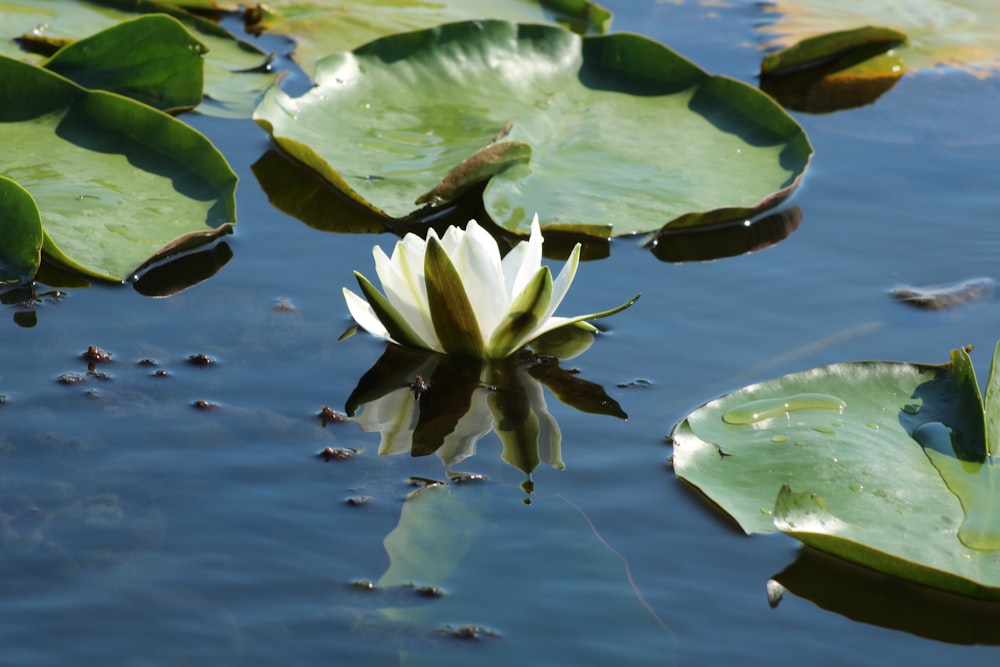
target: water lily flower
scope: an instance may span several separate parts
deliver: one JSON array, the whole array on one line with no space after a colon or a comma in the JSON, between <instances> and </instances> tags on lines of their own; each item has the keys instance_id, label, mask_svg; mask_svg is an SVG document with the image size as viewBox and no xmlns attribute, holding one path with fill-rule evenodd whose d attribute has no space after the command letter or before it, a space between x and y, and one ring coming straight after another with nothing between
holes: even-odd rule
<instances>
[{"instance_id":1,"label":"water lily flower","mask_svg":"<svg viewBox=\"0 0 1000 667\"><path fill-rule=\"evenodd\" d=\"M378 245L373 248L376 269L384 294L359 272L354 272L364 298L344 288L345 299L355 322L370 333L401 345L484 359L503 359L549 331L613 314L630 306L638 297L608 311L570 317L554 316L577 272L580 250L578 243L554 281L549 268L541 264L543 240L537 214L532 221L530 239L517 245L502 259L495 239L472 219L465 229L450 227L441 238L431 229L426 239L410 233L397 243L390 259Z\"/></svg>"}]
</instances>

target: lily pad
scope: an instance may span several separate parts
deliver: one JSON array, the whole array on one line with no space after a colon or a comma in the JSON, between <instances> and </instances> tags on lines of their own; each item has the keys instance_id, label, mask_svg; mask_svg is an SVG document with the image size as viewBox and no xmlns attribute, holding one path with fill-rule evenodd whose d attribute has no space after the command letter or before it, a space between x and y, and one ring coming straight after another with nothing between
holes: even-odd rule
<instances>
[{"instance_id":1,"label":"lily pad","mask_svg":"<svg viewBox=\"0 0 1000 667\"><path fill-rule=\"evenodd\" d=\"M758 27L765 38L767 48L785 48L808 37L870 25L889 26L908 35L908 43L898 49L909 71L929 70L938 67L950 67L981 77L994 75L1000 71L1000 48L996 36L1000 30L1000 16L994 0L797 0L793 2L779 0L761 5L772 20Z\"/></svg>"},{"instance_id":2,"label":"lily pad","mask_svg":"<svg viewBox=\"0 0 1000 667\"><path fill-rule=\"evenodd\" d=\"M204 136L168 115L127 98L101 91L89 91L45 69L0 56L0 122L6 146L0 158L0 171L31 193L36 201L44 229L43 253L51 260L95 278L125 281L148 263L211 240L229 231L235 220L235 190L237 178L221 154Z\"/></svg>"},{"instance_id":3,"label":"lily pad","mask_svg":"<svg viewBox=\"0 0 1000 667\"><path fill-rule=\"evenodd\" d=\"M254 30L265 30L292 38L296 44L293 57L308 74L314 73L317 60L331 53L352 50L368 42L391 34L426 29L439 24L472 19L493 19L526 22L542 22L550 19L572 24L580 32L606 32L610 27L613 15L602 7L586 0L493 0L487 4L479 0L448 0L431 4L421 0L270 0L249 27Z\"/></svg>"},{"instance_id":4,"label":"lily pad","mask_svg":"<svg viewBox=\"0 0 1000 667\"><path fill-rule=\"evenodd\" d=\"M905 61L892 49L906 41L906 35L890 28L867 26L862 28L834 32L805 39L789 48L768 54L762 61L760 87L788 109L816 113L822 113L862 106L873 102L894 86L905 72Z\"/></svg>"},{"instance_id":5,"label":"lily pad","mask_svg":"<svg viewBox=\"0 0 1000 667\"><path fill-rule=\"evenodd\" d=\"M887 362L851 362L818 368L750 386L715 400L695 410L673 429L674 465L678 476L696 486L750 533L781 530L810 546L858 564L926 585L974 597L1000 599L1000 483L994 455L1000 390L995 357L984 406L966 349L952 351L950 363L939 365Z\"/></svg>"},{"instance_id":6,"label":"lily pad","mask_svg":"<svg viewBox=\"0 0 1000 667\"><path fill-rule=\"evenodd\" d=\"M796 187L813 153L803 129L765 94L736 80L710 75L661 44L633 34L582 37L557 27L492 21L446 24L430 30L385 37L349 53L330 55L318 64L315 88L295 99L276 88L270 90L253 116L283 150L311 168L356 201L395 219L428 213L417 208L427 193L438 193L454 169L488 146L509 126L504 140L530 146L530 163L514 160L491 176L483 194L484 206L495 223L525 235L536 211L547 228L603 237L653 231L683 216L686 225L696 225L698 215L729 207L744 216L777 205ZM446 205L448 197L436 197L432 203Z\"/></svg>"},{"instance_id":7,"label":"lily pad","mask_svg":"<svg viewBox=\"0 0 1000 667\"><path fill-rule=\"evenodd\" d=\"M0 289L30 282L39 267L43 233L37 207L30 194L16 183L8 178L0 176Z\"/></svg>"},{"instance_id":8,"label":"lily pad","mask_svg":"<svg viewBox=\"0 0 1000 667\"><path fill-rule=\"evenodd\" d=\"M119 23L96 34L72 43L61 49L45 64L46 68L74 81L83 87L119 93L164 111L177 111L194 108L202 99L205 46L195 39L178 20L162 15L147 15Z\"/></svg>"},{"instance_id":9,"label":"lily pad","mask_svg":"<svg viewBox=\"0 0 1000 667\"><path fill-rule=\"evenodd\" d=\"M246 41L236 39L232 34L211 21L174 6L142 0L107 0L91 2L59 2L51 0L17 0L13 2L0 2L0 54L41 64L59 47L87 37L142 14L166 14L181 22L194 38L209 50L204 59L205 95L209 103L200 105L199 112L220 116L248 117L263 93L277 78L268 68L271 57ZM143 49L131 49L118 53L121 59L141 57Z\"/></svg>"},{"instance_id":10,"label":"lily pad","mask_svg":"<svg viewBox=\"0 0 1000 667\"><path fill-rule=\"evenodd\" d=\"M762 63L761 74L775 74L792 69L815 66L825 61L840 58L849 53L870 48L883 52L906 41L906 34L893 29L875 26L864 27L824 34L805 39L785 49L766 55Z\"/></svg>"}]
</instances>

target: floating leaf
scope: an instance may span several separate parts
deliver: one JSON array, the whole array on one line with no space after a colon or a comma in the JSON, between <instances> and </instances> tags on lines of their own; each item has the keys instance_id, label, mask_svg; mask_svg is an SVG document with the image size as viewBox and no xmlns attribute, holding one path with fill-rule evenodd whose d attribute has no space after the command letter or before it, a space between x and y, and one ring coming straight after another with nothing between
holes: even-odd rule
<instances>
[{"instance_id":1,"label":"floating leaf","mask_svg":"<svg viewBox=\"0 0 1000 667\"><path fill-rule=\"evenodd\" d=\"M0 171L29 191L37 203L45 233L43 251L50 259L93 277L118 281L127 280L147 263L190 248L228 232L235 220L235 190L237 178L222 156L204 136L170 116L124 97L100 91L89 91L49 71L15 60L0 56L0 120L6 148L0 156Z\"/></svg>"},{"instance_id":2,"label":"floating leaf","mask_svg":"<svg viewBox=\"0 0 1000 667\"><path fill-rule=\"evenodd\" d=\"M506 140L532 147L530 164L516 162L492 175L482 196L492 220L513 232L526 234L536 211L547 228L602 237L652 231L685 216L685 224L698 224L701 214L717 223L716 209L739 209L743 216L777 205L797 185L813 153L802 128L761 91L731 79L710 75L658 43L634 34L585 37L554 27L490 21L450 24L429 30L383 38L349 53L335 54L319 62L315 87L297 99L273 88L253 116L280 147L359 203L397 219L415 214L415 200L432 190L471 154L488 146L500 130L511 125Z\"/></svg>"},{"instance_id":3,"label":"floating leaf","mask_svg":"<svg viewBox=\"0 0 1000 667\"><path fill-rule=\"evenodd\" d=\"M92 35L141 14L166 14L180 21L196 40L208 47L204 59L204 84L207 101L198 107L200 112L213 115L247 117L264 91L274 82L276 75L268 70L269 56L248 42L236 39L231 33L211 21L171 5L142 0L101 0L93 2L53 2L49 0L20 0L0 3L0 54L20 59L32 58L40 65L44 59L36 53L46 56L52 55L53 48L39 50L37 46L57 47ZM122 58L141 58L143 49L136 49L129 53L121 53Z\"/></svg>"},{"instance_id":4,"label":"floating leaf","mask_svg":"<svg viewBox=\"0 0 1000 667\"><path fill-rule=\"evenodd\" d=\"M785 49L770 53L764 57L761 67L761 74L775 75L792 69L817 66L859 51L867 52L872 49L877 53L881 53L906 41L906 34L893 29L874 26L865 27L827 33L805 39Z\"/></svg>"},{"instance_id":5,"label":"floating leaf","mask_svg":"<svg viewBox=\"0 0 1000 667\"><path fill-rule=\"evenodd\" d=\"M870 25L889 26L906 34L909 38L907 44L898 50L910 72L943 66L959 69L979 77L990 76L1000 71L1000 44L995 37L1000 31L1000 15L993 0L796 0L792 2L778 0L761 5L772 21L758 27L766 39L766 47L787 47L805 38Z\"/></svg>"},{"instance_id":6,"label":"floating leaf","mask_svg":"<svg viewBox=\"0 0 1000 667\"><path fill-rule=\"evenodd\" d=\"M204 65L202 57L207 48L194 38L178 20L162 15L147 15L123 22L62 48L45 64L46 68L70 79L83 87L119 93L164 111L176 111L193 108L201 102Z\"/></svg>"},{"instance_id":7,"label":"floating leaf","mask_svg":"<svg viewBox=\"0 0 1000 667\"><path fill-rule=\"evenodd\" d=\"M387 3L368 0L270 0L247 28L286 35L295 40L294 58L306 72L312 74L318 59L331 53L352 50L367 42L392 34L424 29L440 24L471 19L495 19L526 22L541 22L551 19L569 23L580 32L605 32L610 28L612 17L610 12L596 4L585 0L492 0L488 4L478 0L447 0L431 4L421 0L395 0Z\"/></svg>"},{"instance_id":8,"label":"floating leaf","mask_svg":"<svg viewBox=\"0 0 1000 667\"><path fill-rule=\"evenodd\" d=\"M43 234L37 206L30 194L15 182L0 175L0 289L30 282L33 278L39 266Z\"/></svg>"},{"instance_id":9,"label":"floating leaf","mask_svg":"<svg viewBox=\"0 0 1000 667\"><path fill-rule=\"evenodd\" d=\"M816 113L823 113L862 106L873 102L894 86L904 73L904 62L892 48L907 40L905 34L892 29L871 26L825 34L808 38L786 49L768 54L762 61L760 87L788 109Z\"/></svg>"},{"instance_id":10,"label":"floating leaf","mask_svg":"<svg viewBox=\"0 0 1000 667\"><path fill-rule=\"evenodd\" d=\"M882 362L855 362L831 365L753 385L713 401L694 411L673 430L675 470L733 517L747 533L781 530L811 546L864 566L930 586L976 597L1000 599L1000 516L1000 481L983 424L998 422L997 374L989 379L985 412L967 350L954 350L949 364L934 365Z\"/></svg>"}]
</instances>

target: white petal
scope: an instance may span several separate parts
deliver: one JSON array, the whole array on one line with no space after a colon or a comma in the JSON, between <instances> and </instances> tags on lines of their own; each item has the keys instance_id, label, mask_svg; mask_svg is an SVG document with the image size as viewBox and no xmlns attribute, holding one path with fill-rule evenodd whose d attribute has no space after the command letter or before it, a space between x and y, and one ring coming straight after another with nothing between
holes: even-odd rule
<instances>
[{"instance_id":1,"label":"white petal","mask_svg":"<svg viewBox=\"0 0 1000 667\"><path fill-rule=\"evenodd\" d=\"M574 248L570 256L553 282L553 287L552 298L547 311L541 321L539 326L545 326L548 319L550 319L564 298L575 277L578 268L581 246L578 242Z\"/></svg>"},{"instance_id":2,"label":"white petal","mask_svg":"<svg viewBox=\"0 0 1000 667\"><path fill-rule=\"evenodd\" d=\"M513 248L503 260L503 269L509 302L513 301L537 272L541 265L543 239L537 214L533 218L531 226L531 235L527 241L522 241Z\"/></svg>"},{"instance_id":3,"label":"white petal","mask_svg":"<svg viewBox=\"0 0 1000 667\"><path fill-rule=\"evenodd\" d=\"M349 310L356 323L371 334L386 339L391 339L386 329L376 315L374 311L367 301L347 288L343 288L343 294Z\"/></svg>"},{"instance_id":4,"label":"white petal","mask_svg":"<svg viewBox=\"0 0 1000 667\"><path fill-rule=\"evenodd\" d=\"M462 279L466 294L476 316L484 341L488 340L505 315L509 305L502 280L502 267L499 249L493 237L473 220L469 222L459 244L449 256Z\"/></svg>"},{"instance_id":5,"label":"white petal","mask_svg":"<svg viewBox=\"0 0 1000 667\"><path fill-rule=\"evenodd\" d=\"M424 341L427 348L442 351L441 345L434 331L427 303L426 287L423 280L422 259L420 265L420 274L416 278L406 270L405 253L398 247L402 244L398 242L393 257L402 260L394 263L377 245L373 250L377 274L386 297L399 312L411 329Z\"/></svg>"}]
</instances>

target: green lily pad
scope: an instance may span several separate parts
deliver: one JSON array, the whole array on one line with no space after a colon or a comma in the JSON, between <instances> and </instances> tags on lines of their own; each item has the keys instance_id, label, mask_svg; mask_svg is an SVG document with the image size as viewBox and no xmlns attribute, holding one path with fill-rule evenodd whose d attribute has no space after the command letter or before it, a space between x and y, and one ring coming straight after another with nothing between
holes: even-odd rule
<instances>
[{"instance_id":1,"label":"green lily pad","mask_svg":"<svg viewBox=\"0 0 1000 667\"><path fill-rule=\"evenodd\" d=\"M0 288L31 282L38 268L43 237L42 227L36 204L30 194L11 179L0 176Z\"/></svg>"},{"instance_id":2,"label":"green lily pad","mask_svg":"<svg viewBox=\"0 0 1000 667\"><path fill-rule=\"evenodd\" d=\"M541 22L552 19L573 25L578 31L602 33L610 29L612 14L595 3L584 0L493 0L487 4L479 0L450 0L432 3L420 0L273 0L264 5L252 28L289 36L297 43L293 56L306 73L313 74L318 59L329 54L352 50L368 42L388 35L424 29L440 24L473 19L493 19L526 22Z\"/></svg>"},{"instance_id":3,"label":"green lily pad","mask_svg":"<svg viewBox=\"0 0 1000 667\"><path fill-rule=\"evenodd\" d=\"M235 220L235 190L237 178L221 154L204 136L168 115L117 94L88 90L44 69L0 55L0 122L6 148L0 156L0 171L31 193L36 201L44 229L43 253L51 260L95 278L118 281L127 280L148 263L211 240L229 231Z\"/></svg>"},{"instance_id":4,"label":"green lily pad","mask_svg":"<svg viewBox=\"0 0 1000 667\"><path fill-rule=\"evenodd\" d=\"M83 87L119 93L164 111L177 111L194 108L201 102L202 96L205 46L195 39L179 21L164 15L146 15L122 22L84 39L72 43L61 49L45 64L46 68L74 81Z\"/></svg>"},{"instance_id":5,"label":"green lily pad","mask_svg":"<svg viewBox=\"0 0 1000 667\"><path fill-rule=\"evenodd\" d=\"M910 72L941 67L955 68L980 77L995 75L1000 69L1000 44L996 38L1000 28L1000 15L994 0L797 0L793 2L778 0L760 5L772 20L759 26L769 48L785 48L808 37L870 25L889 26L908 35L909 41L898 50Z\"/></svg>"},{"instance_id":6,"label":"green lily pad","mask_svg":"<svg viewBox=\"0 0 1000 667\"><path fill-rule=\"evenodd\" d=\"M715 400L695 410L673 429L674 465L678 476L696 486L750 533L780 530L813 547L861 565L926 585L974 597L1000 599L1000 482L985 423L997 423L999 379L994 371L988 384L985 412L967 350L953 350L950 363L939 365L885 362L851 362L818 368L750 386Z\"/></svg>"},{"instance_id":7,"label":"green lily pad","mask_svg":"<svg viewBox=\"0 0 1000 667\"><path fill-rule=\"evenodd\" d=\"M698 225L697 217L725 207L744 215L776 205L796 187L813 154L803 129L765 94L740 82L708 74L659 43L631 34L583 37L557 27L490 21L450 24L428 30L383 38L351 52L332 55L319 62L315 88L295 99L276 88L270 90L253 116L282 149L314 170L354 200L395 219L426 213L417 209L427 193L441 194L450 175L509 128L504 140L531 147L530 162L523 163L523 153L496 171L467 169L489 179L482 198L492 220L515 233L526 234L535 212L545 227L602 237L653 231L683 216L686 225ZM449 203L445 196L432 198L435 205Z\"/></svg>"},{"instance_id":8,"label":"green lily pad","mask_svg":"<svg viewBox=\"0 0 1000 667\"><path fill-rule=\"evenodd\" d=\"M822 113L857 107L872 103L896 84L905 72L905 61L892 49L906 41L906 35L890 28L868 26L861 28L834 32L805 39L789 48L768 54L762 61L760 87L788 109L813 113Z\"/></svg>"},{"instance_id":9,"label":"green lily pad","mask_svg":"<svg viewBox=\"0 0 1000 667\"><path fill-rule=\"evenodd\" d=\"M107 0L91 2L60 2L52 0L19 0L8 2L0 1L0 54L41 64L59 47L87 37L142 14L166 14L180 21L196 40L208 49L204 57L204 82L206 103L199 105L199 112L219 116L248 117L265 90L275 81L276 75L267 69L271 57L246 41L236 39L232 34L211 21L174 6L142 0ZM144 57L145 47L118 53L120 60Z\"/></svg>"},{"instance_id":10,"label":"green lily pad","mask_svg":"<svg viewBox=\"0 0 1000 667\"><path fill-rule=\"evenodd\" d=\"M761 74L773 74L792 69L818 65L822 62L842 57L848 53L874 48L879 52L883 52L906 41L906 34L890 28L874 26L865 27L823 34L808 38L789 47L766 55L761 66Z\"/></svg>"}]
</instances>

